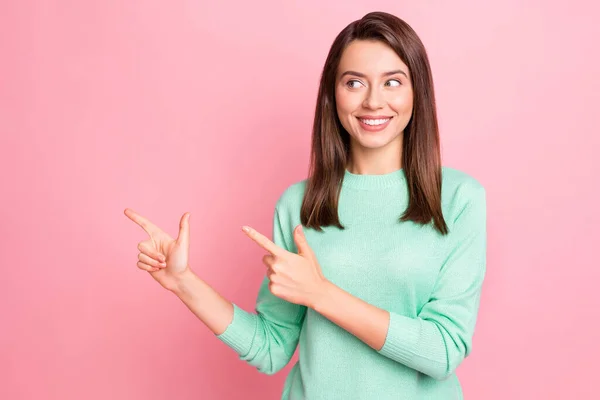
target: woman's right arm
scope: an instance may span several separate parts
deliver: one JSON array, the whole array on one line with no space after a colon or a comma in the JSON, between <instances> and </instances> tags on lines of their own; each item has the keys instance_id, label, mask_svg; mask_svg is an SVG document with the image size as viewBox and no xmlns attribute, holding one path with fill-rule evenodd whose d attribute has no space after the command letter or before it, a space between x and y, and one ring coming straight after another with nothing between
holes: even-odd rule
<instances>
[{"instance_id":1,"label":"woman's right arm","mask_svg":"<svg viewBox=\"0 0 600 400\"><path fill-rule=\"evenodd\" d=\"M297 347L303 322L306 314L306 306L291 303L273 295L269 288L269 279L265 275L258 292L255 309L255 313L248 312L233 304L233 316L228 312L226 317L216 318L212 321L217 338L237 352L239 358L256 367L260 372L271 375L277 372L287 365L292 357ZM294 221L289 220L289 213L280 213L276 206L273 218L273 243L291 252L295 252L296 248L292 236ZM231 322L221 334L222 325L227 318L231 318ZM220 303L218 307L224 308L229 306Z\"/></svg>"},{"instance_id":2,"label":"woman's right arm","mask_svg":"<svg viewBox=\"0 0 600 400\"><path fill-rule=\"evenodd\" d=\"M287 302L273 295L268 288L268 278L264 278L260 288L256 304L256 313L250 313L240 308L226 299L191 271L185 273L177 287L172 290L191 311L223 342L233 349L241 359L256 367L260 372L271 375L279 371L288 364L296 349L299 339L300 331L307 307Z\"/></svg>"},{"instance_id":3,"label":"woman's right arm","mask_svg":"<svg viewBox=\"0 0 600 400\"><path fill-rule=\"evenodd\" d=\"M171 290L214 334L218 335L223 333L232 321L233 317L233 304L222 296L215 290L195 274L191 269L187 269L182 275L176 286Z\"/></svg>"},{"instance_id":4,"label":"woman's right arm","mask_svg":"<svg viewBox=\"0 0 600 400\"><path fill-rule=\"evenodd\" d=\"M176 241L151 222L130 209L126 209L125 214L144 229L151 237L137 246L140 251L138 267L146 271L165 288L177 295L186 306L222 341L238 353L239 358L254 366L261 372L268 374L274 374L284 367L292 357L298 344L300 332L307 307L287 302L270 293L268 276L264 278L258 293L255 309L256 313L247 312L226 299L195 274L189 266L189 214L185 213L180 222L180 232ZM289 220L289 212L282 219L276 207L273 220L273 240L277 245L290 251L295 251L295 245L291 235L293 222Z\"/></svg>"}]
</instances>

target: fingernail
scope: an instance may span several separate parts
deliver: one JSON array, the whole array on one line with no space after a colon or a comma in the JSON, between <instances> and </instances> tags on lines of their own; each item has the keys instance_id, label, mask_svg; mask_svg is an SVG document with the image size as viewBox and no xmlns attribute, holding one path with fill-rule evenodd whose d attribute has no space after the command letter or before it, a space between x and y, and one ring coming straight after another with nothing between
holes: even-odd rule
<instances>
[{"instance_id":1,"label":"fingernail","mask_svg":"<svg viewBox=\"0 0 600 400\"><path fill-rule=\"evenodd\" d=\"M163 262L159 264L163 267L166 267L166 263Z\"/></svg>"},{"instance_id":2,"label":"fingernail","mask_svg":"<svg viewBox=\"0 0 600 400\"><path fill-rule=\"evenodd\" d=\"M243 226L242 229L244 232L248 233L250 230L251 229L247 226Z\"/></svg>"}]
</instances>

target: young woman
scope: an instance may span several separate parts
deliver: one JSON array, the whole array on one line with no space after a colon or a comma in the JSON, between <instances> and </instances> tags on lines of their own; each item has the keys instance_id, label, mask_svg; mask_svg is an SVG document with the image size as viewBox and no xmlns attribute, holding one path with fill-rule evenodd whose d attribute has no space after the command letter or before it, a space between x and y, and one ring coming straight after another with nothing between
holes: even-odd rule
<instances>
[{"instance_id":1,"label":"young woman","mask_svg":"<svg viewBox=\"0 0 600 400\"><path fill-rule=\"evenodd\" d=\"M387 13L374 12L347 26L336 38L327 57L320 82L313 131L309 178L289 186L277 201L273 221L273 241L248 226L242 230L265 251L266 276L258 293L255 313L247 312L225 299L194 274L188 263L189 235L189 212L181 218L179 237L174 240L149 221L127 208L124 214L144 228L151 238L139 244L139 268L148 271L163 287L175 293L216 336L238 353L239 357L266 374L274 374L288 363L300 343L299 358L286 379L281 399L462 399L462 391L454 370L470 352L486 262L486 204L484 188L471 175L441 165L438 128L431 71L424 46L413 30L403 21Z\"/></svg>"}]
</instances>

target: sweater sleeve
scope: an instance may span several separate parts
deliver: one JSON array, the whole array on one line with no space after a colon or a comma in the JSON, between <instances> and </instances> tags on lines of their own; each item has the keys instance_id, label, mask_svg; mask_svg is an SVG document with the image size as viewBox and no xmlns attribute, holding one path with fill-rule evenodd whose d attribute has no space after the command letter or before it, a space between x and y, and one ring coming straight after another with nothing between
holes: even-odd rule
<instances>
[{"instance_id":1,"label":"sweater sleeve","mask_svg":"<svg viewBox=\"0 0 600 400\"><path fill-rule=\"evenodd\" d=\"M258 292L255 309L256 313L251 313L243 310L234 303L234 311L233 320L223 333L215 336L236 351L240 359L257 368L260 372L271 375L277 372L287 365L295 351L299 340L299 335L306 311L306 307L288 302L273 295L268 288L269 280L265 275ZM284 228L276 207L273 219L273 242L279 246L289 251L295 251L294 243L291 235L292 229ZM290 232L287 236L284 232Z\"/></svg>"},{"instance_id":2,"label":"sweater sleeve","mask_svg":"<svg viewBox=\"0 0 600 400\"><path fill-rule=\"evenodd\" d=\"M486 267L486 199L485 190L481 185L470 186L468 199L458 213L448 235L451 245L450 251L441 268L433 291L429 299L416 318L412 318L391 312L387 335L383 346L378 352L387 357L439 380L447 378L470 352L480 298L480 294Z\"/></svg>"}]
</instances>

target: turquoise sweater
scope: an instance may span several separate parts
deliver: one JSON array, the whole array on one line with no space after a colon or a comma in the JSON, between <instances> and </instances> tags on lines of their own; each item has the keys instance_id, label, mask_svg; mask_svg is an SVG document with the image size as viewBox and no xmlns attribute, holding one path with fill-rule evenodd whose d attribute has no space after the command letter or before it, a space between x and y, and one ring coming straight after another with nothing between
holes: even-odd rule
<instances>
[{"instance_id":1,"label":"turquoise sweater","mask_svg":"<svg viewBox=\"0 0 600 400\"><path fill-rule=\"evenodd\" d=\"M395 399L463 399L462 391L454 370L470 352L486 262L486 210L485 189L474 178L458 170L444 167L442 171L442 210L451 233L445 236L438 233L432 225L424 226L411 222L397 222L408 203L407 185L403 169L383 175L357 175L346 171L339 200L339 217L346 230L326 226L323 232L304 228L305 235L327 279L351 294L390 313L390 322L385 342L380 350L374 349L311 309L282 300L269 293L267 276L259 289L255 313L246 312L234 304L233 321L218 338L236 351L239 357L266 374L274 374L289 362L299 343L299 357L286 379L281 398L286 400ZM290 251L297 252L291 231L300 221L300 209L306 182L301 181L287 188L277 202L274 214L273 242Z\"/></svg>"}]
</instances>

